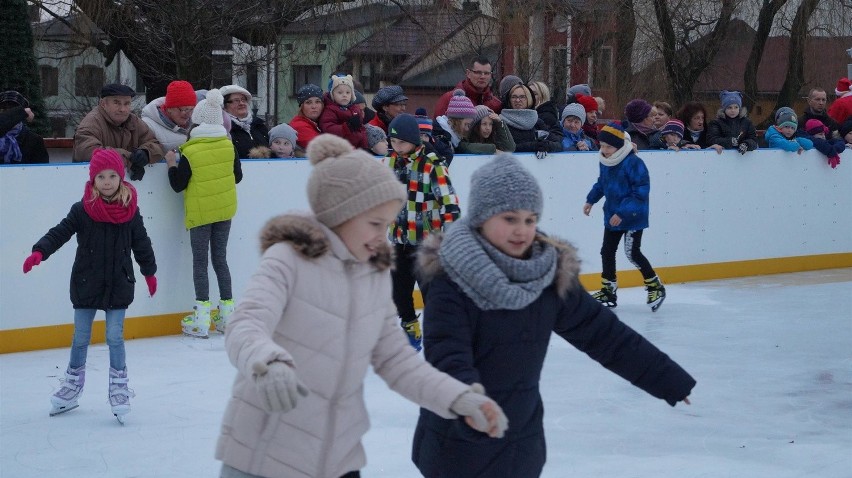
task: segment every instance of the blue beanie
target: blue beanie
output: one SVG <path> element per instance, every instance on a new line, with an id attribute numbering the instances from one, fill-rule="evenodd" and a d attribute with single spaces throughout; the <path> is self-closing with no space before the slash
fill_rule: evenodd
<path id="1" fill-rule="evenodd" d="M 390 138 L 394 138 L 411 143 L 417 146 L 421 145 L 420 129 L 417 121 L 415 117 L 407 113 L 403 113 L 395 117 L 388 126 L 388 135 Z"/>
<path id="2" fill-rule="evenodd" d="M 726 109 L 729 105 L 735 104 L 741 108 L 742 108 L 742 97 L 740 92 L 736 91 L 730 91 L 722 90 L 720 93 L 720 99 L 722 110 Z"/>

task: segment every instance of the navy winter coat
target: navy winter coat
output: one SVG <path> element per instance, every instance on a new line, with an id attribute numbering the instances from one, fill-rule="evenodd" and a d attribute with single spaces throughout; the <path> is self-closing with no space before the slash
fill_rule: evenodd
<path id="1" fill-rule="evenodd" d="M 157 269 L 153 250 L 139 210 L 131 220 L 125 223 L 117 224 L 94 221 L 85 211 L 81 201 L 73 204 L 66 218 L 52 228 L 34 245 L 32 250 L 41 252 L 45 260 L 77 233 L 78 246 L 70 280 L 70 298 L 75 309 L 126 309 L 133 301 L 136 281 L 131 260 L 131 249 L 144 277 L 154 275 Z"/>
<path id="2" fill-rule="evenodd" d="M 606 198 L 603 209 L 604 213 L 604 226 L 608 229 L 622 231 L 629 231 L 646 229 L 649 225 L 649 203 L 650 181 L 648 170 L 643 161 L 631 151 L 620 163 L 614 166 L 607 166 L 601 163 L 599 169 L 599 178 L 593 186 L 587 196 L 586 202 L 593 205 L 603 197 Z M 623 221 L 617 226 L 611 226 L 609 222 L 613 214 L 617 214 Z"/>
<path id="3" fill-rule="evenodd" d="M 734 118 L 730 118 L 725 115 L 724 111 L 720 111 L 716 118 L 710 122 L 707 128 L 707 139 L 708 145 L 717 144 L 726 149 L 737 149 L 739 144 L 746 143 L 749 151 L 752 151 L 758 148 L 756 131 L 754 126 L 750 119 L 745 116 L 745 109 L 741 109 L 740 115 Z M 737 145 L 732 141 L 737 138 Z"/>
<path id="4" fill-rule="evenodd" d="M 509 420 L 509 428 L 502 439 L 493 439 L 468 427 L 462 419 L 446 420 L 422 408 L 413 440 L 412 459 L 425 478 L 534 478 L 539 476 L 546 460 L 546 446 L 542 420 L 545 409 L 538 389 L 542 368 L 551 335 L 555 333 L 611 371 L 654 396 L 665 400 L 672 406 L 689 395 L 696 382 L 687 372 L 640 335 L 618 320 L 614 314 L 591 297 L 577 282 L 579 263 L 571 246 L 562 251 L 556 278 L 532 304 L 520 310 L 501 310 L 483 311 L 440 269 L 439 260 L 427 257 L 437 252 L 428 241 L 421 249 L 420 263 L 433 263 L 433 271 L 423 270 L 425 280 L 431 278 L 424 311 L 424 347 L 426 360 L 438 369 L 465 383 L 481 383 L 489 396 L 499 404 Z M 429 241 L 439 241 L 435 234 Z"/>

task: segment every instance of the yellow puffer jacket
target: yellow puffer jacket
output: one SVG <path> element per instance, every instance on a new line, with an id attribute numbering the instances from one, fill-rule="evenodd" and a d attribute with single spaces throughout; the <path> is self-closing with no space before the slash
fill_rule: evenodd
<path id="1" fill-rule="evenodd" d="M 184 197 L 185 213 L 185 225 L 188 229 L 234 218 L 237 208 L 237 197 L 234 170 L 234 146 L 227 137 L 212 138 L 199 137 L 190 140 L 180 147 L 184 158 L 189 161 L 192 173 L 192 177 L 185 191 Z"/>

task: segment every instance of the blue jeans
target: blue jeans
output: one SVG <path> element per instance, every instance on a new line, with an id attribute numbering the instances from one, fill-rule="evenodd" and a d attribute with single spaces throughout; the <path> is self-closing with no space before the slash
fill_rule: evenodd
<path id="1" fill-rule="evenodd" d="M 92 326 L 97 309 L 74 309 L 74 321 L 75 327 L 71 350 L 69 366 L 74 369 L 86 364 L 88 348 L 91 340 Z M 106 341 L 109 348 L 110 366 L 117 370 L 123 370 L 126 365 L 125 361 L 126 357 L 123 335 L 123 328 L 126 309 L 114 309 L 106 311 Z"/>

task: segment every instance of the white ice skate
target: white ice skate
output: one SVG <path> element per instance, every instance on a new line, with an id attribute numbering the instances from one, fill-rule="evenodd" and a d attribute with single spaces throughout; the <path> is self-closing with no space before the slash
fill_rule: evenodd
<path id="1" fill-rule="evenodd" d="M 78 401 L 79 397 L 82 393 L 85 381 L 85 364 L 73 370 L 69 365 L 66 371 L 62 386 L 51 398 L 52 409 L 48 415 L 55 416 L 70 411 L 78 407 Z"/>
<path id="2" fill-rule="evenodd" d="M 121 425 L 125 424 L 123 416 L 130 412 L 130 398 L 135 396 L 135 393 L 129 388 L 127 384 L 129 380 L 127 376 L 127 371 L 126 367 L 122 370 L 116 370 L 110 366 L 109 377 L 109 390 L 108 397 L 112 412 Z"/>
<path id="3" fill-rule="evenodd" d="M 185 335 L 204 339 L 209 338 L 209 332 L 211 320 L 211 301 L 196 301 L 193 314 L 189 315 L 181 320 L 182 330 Z"/>
<path id="4" fill-rule="evenodd" d="M 228 322 L 235 309 L 235 303 L 233 299 L 228 299 L 226 300 L 220 300 L 218 310 L 211 310 L 211 319 L 216 332 L 224 334 Z"/>

